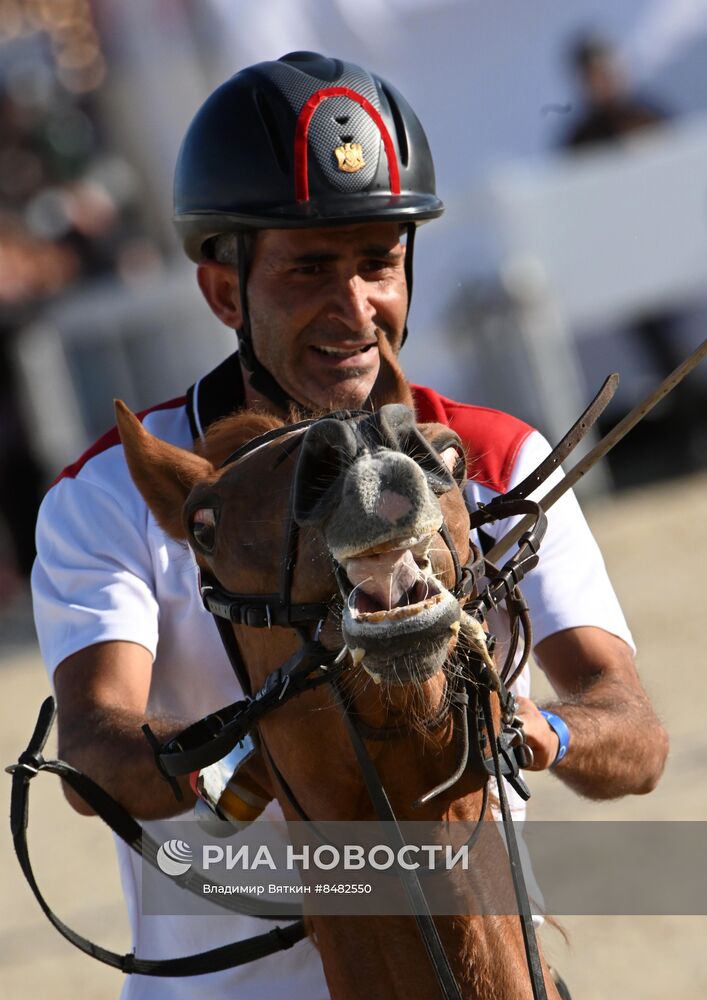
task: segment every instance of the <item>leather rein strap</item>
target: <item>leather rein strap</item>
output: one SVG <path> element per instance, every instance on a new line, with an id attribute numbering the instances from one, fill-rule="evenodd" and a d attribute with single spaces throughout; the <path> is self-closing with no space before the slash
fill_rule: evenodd
<path id="1" fill-rule="evenodd" d="M 136 957 L 134 953 L 119 954 L 94 943 L 74 931 L 55 914 L 44 898 L 36 881 L 29 857 L 27 838 L 29 811 L 29 784 L 42 771 L 59 775 L 124 842 L 156 868 L 158 846 L 124 808 L 89 777 L 60 760 L 45 760 L 42 753 L 55 717 L 54 699 L 50 696 L 42 704 L 35 729 L 26 749 L 19 757 L 18 763 L 6 769 L 12 774 L 10 823 L 14 846 L 20 866 L 38 903 L 50 922 L 67 941 L 86 954 L 126 974 L 137 974 L 154 977 L 183 977 L 215 972 L 246 964 L 292 946 L 307 936 L 299 906 L 283 904 L 283 913 L 278 917 L 263 912 L 258 899 L 219 897 L 219 904 L 236 912 L 271 920 L 294 920 L 292 924 L 237 942 L 197 954 L 166 960 L 149 960 Z M 203 895 L 203 886 L 209 882 L 191 870 L 182 884 L 197 895 Z"/>
<path id="2" fill-rule="evenodd" d="M 397 872 L 408 898 L 420 935 L 433 968 L 442 994 L 446 1000 L 463 1000 L 436 926 L 431 914 L 417 872 L 402 869 Z M 379 819 L 387 824 L 394 837 L 396 852 L 406 844 L 387 794 L 347 708 L 345 699 L 339 681 L 335 680 L 331 686 L 343 716 L 348 735 L 364 779 L 369 796 Z"/>

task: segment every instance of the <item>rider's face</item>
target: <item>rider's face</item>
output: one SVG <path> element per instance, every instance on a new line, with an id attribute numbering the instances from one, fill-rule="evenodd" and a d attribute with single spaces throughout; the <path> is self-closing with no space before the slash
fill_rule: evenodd
<path id="1" fill-rule="evenodd" d="M 247 290 L 253 345 L 258 359 L 290 397 L 312 409 L 358 408 L 365 402 L 374 384 L 380 364 L 376 333 L 381 330 L 397 353 L 401 345 L 407 310 L 407 291 L 404 272 L 404 252 L 397 223 L 378 223 L 310 230 L 266 230 L 257 235 Z"/>

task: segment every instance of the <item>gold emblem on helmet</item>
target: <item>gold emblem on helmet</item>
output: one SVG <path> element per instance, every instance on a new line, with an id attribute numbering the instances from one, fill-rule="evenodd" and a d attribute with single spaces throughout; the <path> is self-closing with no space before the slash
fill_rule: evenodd
<path id="1" fill-rule="evenodd" d="M 353 173 L 357 172 L 365 166 L 361 144 L 357 143 L 348 142 L 335 148 L 334 152 L 336 156 L 338 167 L 342 172 Z"/>

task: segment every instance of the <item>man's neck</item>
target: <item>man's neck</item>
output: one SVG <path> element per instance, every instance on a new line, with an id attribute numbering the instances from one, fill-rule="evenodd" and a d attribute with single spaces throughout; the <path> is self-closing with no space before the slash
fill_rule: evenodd
<path id="1" fill-rule="evenodd" d="M 253 386 L 251 380 L 251 374 L 241 361 L 240 364 L 244 390 L 244 403 L 246 408 L 271 413 L 289 421 L 292 408 L 299 409 L 303 412 L 307 412 L 308 408 L 293 399 L 291 406 L 286 408 L 276 403 Z"/>

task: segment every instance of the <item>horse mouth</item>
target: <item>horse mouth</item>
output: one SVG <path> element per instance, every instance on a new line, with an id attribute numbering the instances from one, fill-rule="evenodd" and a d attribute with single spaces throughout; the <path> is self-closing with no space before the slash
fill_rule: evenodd
<path id="1" fill-rule="evenodd" d="M 429 555 L 436 533 L 419 538 L 408 538 L 372 548 L 342 561 L 338 577 L 344 603 L 342 630 L 347 645 L 374 679 L 399 684 L 428 678 L 441 669 L 447 654 L 449 643 L 458 628 L 460 613 L 458 601 L 434 575 Z"/>

